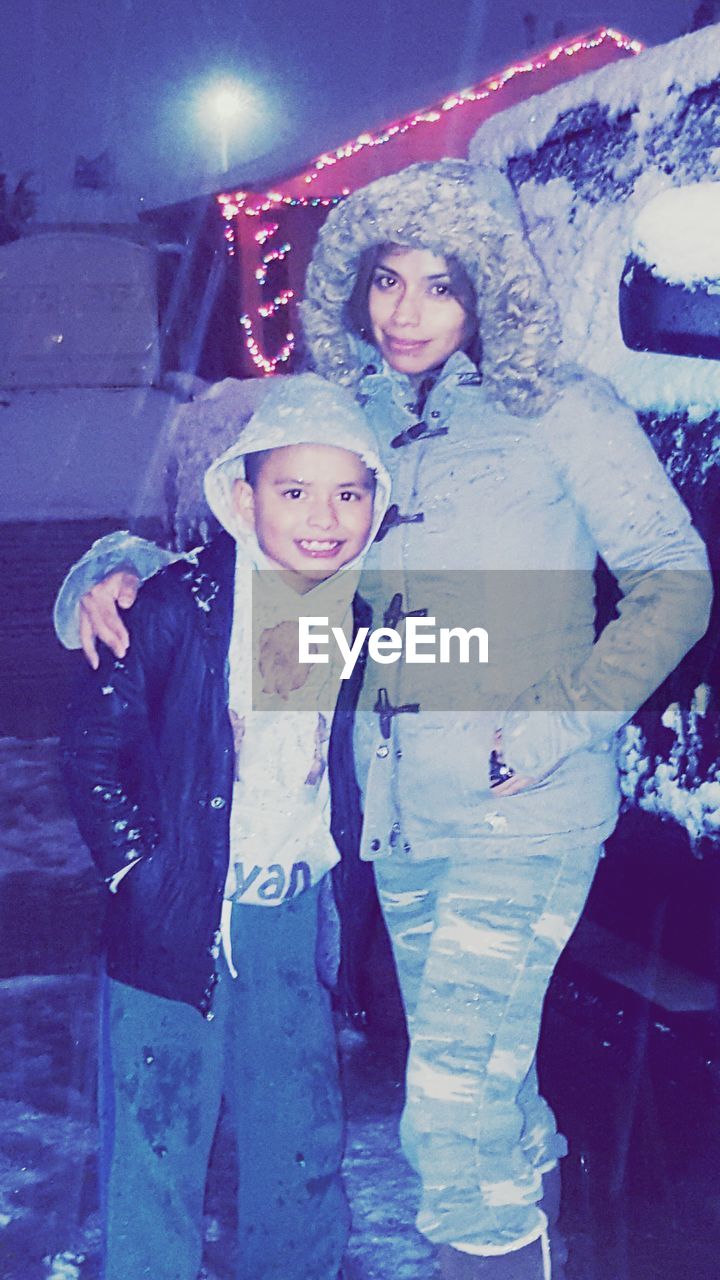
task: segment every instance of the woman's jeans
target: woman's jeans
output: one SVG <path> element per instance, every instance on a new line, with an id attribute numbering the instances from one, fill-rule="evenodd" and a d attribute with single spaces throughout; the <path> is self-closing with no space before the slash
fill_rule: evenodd
<path id="1" fill-rule="evenodd" d="M 409 1024 L 410 1048 L 402 1139 L 405 1153 L 422 1178 L 422 1197 L 417 1222 L 419 1230 L 436 1243 L 467 1244 L 488 1255 L 514 1250 L 540 1237 L 546 1226 L 545 1216 L 538 1204 L 542 1196 L 542 1176 L 566 1151 L 565 1139 L 558 1134 L 553 1113 L 538 1092 L 535 1058 L 544 998 L 558 958 L 573 931 L 587 897 L 600 853 L 597 845 L 553 848 L 552 837 L 495 839 L 475 842 L 462 858 L 421 861 L 382 859 L 375 863 L 379 896 L 390 935 Z"/>

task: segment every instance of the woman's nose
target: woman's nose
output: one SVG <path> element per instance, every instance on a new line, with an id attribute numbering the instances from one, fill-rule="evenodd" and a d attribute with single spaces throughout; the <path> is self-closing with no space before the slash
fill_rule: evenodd
<path id="1" fill-rule="evenodd" d="M 406 290 L 398 300 L 394 312 L 393 319 L 400 324 L 413 324 L 417 323 L 420 317 L 420 298 L 410 290 Z"/>

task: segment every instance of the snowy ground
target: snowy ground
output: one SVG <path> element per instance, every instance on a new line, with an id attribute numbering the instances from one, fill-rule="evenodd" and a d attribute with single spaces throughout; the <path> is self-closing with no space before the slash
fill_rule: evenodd
<path id="1" fill-rule="evenodd" d="M 93 1280 L 97 1277 L 100 1229 L 97 1201 L 94 1102 L 96 978 L 88 973 L 69 976 L 21 976 L 0 982 L 0 1238 L 1 1276 L 7 1280 Z M 366 1063 L 363 1115 L 353 1106 L 349 1124 L 346 1173 L 356 1229 L 351 1251 L 362 1258 L 364 1279 L 430 1280 L 434 1273 L 431 1250 L 408 1225 L 412 1220 L 412 1177 L 396 1149 L 399 1090 L 387 1090 L 387 1062 L 374 1067 Z M 206 1201 L 207 1280 L 231 1280 L 233 1257 L 232 1159 L 231 1141 L 221 1127 L 215 1144 Z"/>
<path id="2" fill-rule="evenodd" d="M 97 1186 L 95 1083 L 98 899 L 88 858 L 67 815 L 53 742 L 0 741 L 0 1280 L 98 1280 L 100 1229 Z M 657 1006 L 625 991 L 621 1004 L 612 1004 L 619 991 L 579 967 L 561 974 L 548 1000 L 541 1063 L 543 1079 L 572 1147 L 563 1169 L 562 1227 L 570 1253 L 563 1277 L 553 1268 L 553 1280 L 667 1280 L 671 1277 L 717 1280 L 720 1234 L 717 1189 L 720 1179 L 720 1067 L 703 1059 L 703 1038 L 692 1031 L 707 1015 L 697 1012 L 659 1019 Z M 397 1128 L 402 1099 L 403 1042 L 387 1033 L 366 1041 L 343 1036 L 348 1132 L 345 1172 L 355 1225 L 350 1247 L 362 1280 L 439 1280 L 432 1250 L 413 1228 L 415 1183 L 398 1150 Z M 233 1280 L 232 1143 L 221 1122 L 213 1153 L 206 1197 L 206 1280 Z"/>
<path id="3" fill-rule="evenodd" d="M 0 738 L 0 922 L 0 1154 L 0 1277 L 12 1280 L 96 1280 L 100 1234 L 97 1192 L 95 1099 L 97 974 L 95 957 L 99 914 L 89 857 L 68 813 L 57 768 L 57 747 L 54 740 L 27 742 Z M 369 1049 L 357 1038 L 347 1037 L 343 1046 L 350 1097 L 346 1173 L 356 1227 L 351 1251 L 363 1259 L 363 1280 L 431 1280 L 435 1272 L 430 1248 L 412 1228 L 413 1177 L 398 1152 L 397 1128 L 401 1099 L 402 1046 L 395 1043 L 386 1055 Z M 233 1260 L 232 1147 L 221 1123 L 213 1154 L 206 1202 L 207 1280 L 231 1280 Z"/>

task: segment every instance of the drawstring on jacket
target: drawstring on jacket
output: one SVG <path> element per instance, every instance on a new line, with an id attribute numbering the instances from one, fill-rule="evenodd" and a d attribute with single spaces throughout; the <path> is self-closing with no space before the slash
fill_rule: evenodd
<path id="1" fill-rule="evenodd" d="M 230 975 L 235 980 L 238 976 L 238 972 L 234 964 L 233 960 L 231 936 L 231 919 L 233 900 L 226 897 L 223 901 L 221 915 L 221 939 L 223 952 Z"/>
<path id="2" fill-rule="evenodd" d="M 552 1276 L 551 1253 L 549 1235 L 547 1226 L 545 1226 L 540 1237 L 543 1267 L 543 1280 L 552 1280 Z"/>

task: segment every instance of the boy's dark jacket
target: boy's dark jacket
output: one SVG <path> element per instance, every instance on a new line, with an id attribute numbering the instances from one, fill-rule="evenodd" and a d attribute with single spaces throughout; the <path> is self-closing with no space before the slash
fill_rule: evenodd
<path id="1" fill-rule="evenodd" d="M 192 559 L 178 561 L 145 583 L 128 617 L 132 645 L 121 662 L 102 646 L 99 672 L 83 671 L 69 713 L 62 744 L 64 773 L 78 825 L 103 879 L 108 880 L 137 856 L 142 858 L 122 879 L 109 900 L 106 921 L 107 972 L 114 980 L 209 1011 L 215 978 L 221 908 L 229 856 L 229 822 L 234 774 L 234 747 L 228 713 L 227 660 L 233 612 L 235 545 L 229 534 L 221 533 Z M 362 677 L 360 661 L 349 680 L 341 682 L 329 746 L 329 768 L 332 805 L 332 833 L 344 858 L 356 856 L 360 821 L 359 797 L 352 756 L 352 719 Z M 369 623 L 369 608 L 356 597 L 353 606 L 355 628 Z"/>

